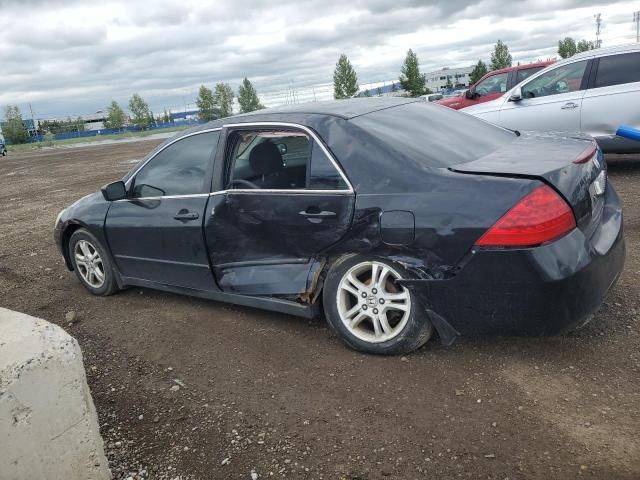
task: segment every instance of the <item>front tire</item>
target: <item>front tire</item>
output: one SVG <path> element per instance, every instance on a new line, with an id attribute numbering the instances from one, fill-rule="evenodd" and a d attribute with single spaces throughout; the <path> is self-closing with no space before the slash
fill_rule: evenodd
<path id="1" fill-rule="evenodd" d="M 108 296 L 118 291 L 118 287 L 112 265 L 110 256 L 95 236 L 91 234 L 88 230 L 81 228 L 74 232 L 71 236 L 68 247 L 69 251 L 69 255 L 76 275 L 81 282 L 92 294 L 100 296 Z"/>
<path id="2" fill-rule="evenodd" d="M 385 259 L 372 258 L 361 255 L 350 255 L 341 258 L 332 266 L 327 275 L 323 292 L 323 303 L 328 322 L 346 344 L 356 350 L 369 353 L 390 355 L 408 353 L 424 345 L 432 335 L 433 328 L 426 312 L 415 296 L 407 288 L 396 284 L 396 280 L 410 278 L 410 274 L 404 268 Z"/>

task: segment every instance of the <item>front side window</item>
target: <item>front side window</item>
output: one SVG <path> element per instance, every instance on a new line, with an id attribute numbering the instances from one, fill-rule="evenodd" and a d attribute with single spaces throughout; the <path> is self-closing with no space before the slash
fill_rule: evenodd
<path id="1" fill-rule="evenodd" d="M 516 84 L 519 83 L 528 78 L 535 73 L 536 73 L 546 67 L 542 66 L 539 66 L 537 67 L 530 68 L 518 70 L 516 73 Z"/>
<path id="2" fill-rule="evenodd" d="M 199 194 L 208 191 L 205 187 L 206 175 L 213 152 L 217 145 L 219 132 L 208 132 L 187 137 L 177 141 L 161 151 L 140 170 L 136 175 L 133 182 L 132 198 L 139 198 Z"/>
<path id="3" fill-rule="evenodd" d="M 580 90 L 583 76 L 588 62 L 585 60 L 566 65 L 560 66 L 540 75 L 529 82 L 522 87 L 522 94 L 523 98 L 536 98 L 572 92 Z"/>
<path id="4" fill-rule="evenodd" d="M 229 166 L 226 189 L 258 189 L 297 190 L 302 189 L 325 190 L 344 190 L 349 188 L 340 172 L 336 168 L 319 143 L 304 132 L 295 130 L 243 130 L 230 133 Z"/>
<path id="5" fill-rule="evenodd" d="M 594 87 L 596 88 L 636 82 L 640 82 L 640 52 L 634 52 L 625 54 L 613 55 L 600 58 L 599 61 Z"/>
<path id="6" fill-rule="evenodd" d="M 489 77 L 479 83 L 475 88 L 475 93 L 479 96 L 483 96 L 494 93 L 505 93 L 507 86 L 508 73 L 501 73 Z"/>

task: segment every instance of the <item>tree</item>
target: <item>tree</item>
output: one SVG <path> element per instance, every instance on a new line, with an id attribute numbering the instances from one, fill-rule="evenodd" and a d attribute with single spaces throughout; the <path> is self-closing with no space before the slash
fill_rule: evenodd
<path id="1" fill-rule="evenodd" d="M 576 53 L 579 53 L 595 49 L 597 48 L 596 43 L 592 41 L 582 40 L 580 40 L 577 44 L 576 49 Z"/>
<path id="2" fill-rule="evenodd" d="M 346 55 L 342 54 L 336 64 L 333 77 L 334 83 L 334 99 L 344 99 L 353 97 L 357 92 L 359 88 L 356 73 Z"/>
<path id="3" fill-rule="evenodd" d="M 29 135 L 27 129 L 24 124 L 21 113 L 17 105 L 12 106 L 10 105 L 5 108 L 5 121 L 2 125 L 2 131 L 6 140 L 12 144 L 19 144 L 28 142 Z"/>
<path id="4" fill-rule="evenodd" d="M 383 94 L 382 89 L 381 87 L 377 87 L 377 96 L 381 97 Z"/>
<path id="5" fill-rule="evenodd" d="M 499 39 L 494 48 L 494 51 L 491 55 L 491 69 L 496 70 L 512 66 L 512 57 L 508 49 L 507 45 L 500 40 Z"/>
<path id="6" fill-rule="evenodd" d="M 450 76 L 447 76 L 447 80 L 445 86 L 446 89 L 451 90 L 453 88 L 453 84 L 452 84 Z"/>
<path id="7" fill-rule="evenodd" d="M 426 78 L 424 74 L 420 74 L 418 56 L 409 48 L 404 63 L 401 69 L 401 73 L 399 80 L 401 86 L 408 96 L 412 97 L 416 97 L 424 94 L 426 81 Z"/>
<path id="8" fill-rule="evenodd" d="M 470 74 L 470 80 L 471 84 L 474 84 L 488 72 L 487 65 L 480 59 L 475 66 Z"/>
<path id="9" fill-rule="evenodd" d="M 213 93 L 211 89 L 209 89 L 203 85 L 201 85 L 196 102 L 196 104 L 199 110 L 199 118 L 204 121 L 210 121 L 215 119 L 219 117 L 219 112 L 216 107 Z"/>
<path id="10" fill-rule="evenodd" d="M 105 128 L 116 129 L 121 129 L 125 124 L 127 119 L 125 113 L 119 105 L 114 99 L 107 108 L 107 115 L 105 123 Z"/>
<path id="11" fill-rule="evenodd" d="M 140 95 L 136 93 L 131 98 L 129 102 L 129 108 L 132 114 L 132 123 L 138 127 L 143 129 L 149 126 L 151 122 L 151 113 L 148 105 Z"/>
<path id="12" fill-rule="evenodd" d="M 219 117 L 223 118 L 232 115 L 233 111 L 232 110 L 234 94 L 233 91 L 229 85 L 221 82 L 216 84 L 214 94 L 214 105 L 219 115 Z"/>
<path id="13" fill-rule="evenodd" d="M 570 37 L 566 37 L 562 40 L 558 40 L 558 55 L 562 58 L 567 58 L 571 57 L 576 54 L 577 50 L 576 41 Z"/>
<path id="14" fill-rule="evenodd" d="M 371 90 L 367 89 L 363 92 L 363 96 L 366 97 L 370 97 L 372 96 L 370 91 Z"/>
<path id="15" fill-rule="evenodd" d="M 238 95 L 238 100 L 240 107 L 240 113 L 246 113 L 254 111 L 265 108 L 260 102 L 256 91 L 251 82 L 245 77 L 242 83 L 239 88 Z"/>
<path id="16" fill-rule="evenodd" d="M 172 119 L 170 114 L 165 108 L 164 113 L 162 119 L 164 123 L 171 123 Z"/>

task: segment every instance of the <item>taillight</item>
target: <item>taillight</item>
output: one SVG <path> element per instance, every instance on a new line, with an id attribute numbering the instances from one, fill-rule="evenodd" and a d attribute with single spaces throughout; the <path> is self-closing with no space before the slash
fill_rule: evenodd
<path id="1" fill-rule="evenodd" d="M 554 240 L 568 233 L 576 227 L 575 217 L 570 207 L 551 187 L 544 185 L 536 189 L 524 197 L 491 227 L 478 241 L 477 246 L 530 247 Z"/>

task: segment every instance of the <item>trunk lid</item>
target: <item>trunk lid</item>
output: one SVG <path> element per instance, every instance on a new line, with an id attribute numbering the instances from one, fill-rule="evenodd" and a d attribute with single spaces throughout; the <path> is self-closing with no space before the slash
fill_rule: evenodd
<path id="1" fill-rule="evenodd" d="M 557 134 L 541 134 L 523 133 L 518 139 L 487 155 L 471 162 L 454 165 L 448 169 L 459 173 L 531 178 L 539 179 L 553 187 L 560 193 L 573 209 L 577 225 L 581 230 L 586 231 L 600 215 L 604 199 L 604 190 L 606 186 L 606 165 L 601 151 L 596 148 L 595 141 L 590 136 L 578 134 L 565 135 Z"/>

